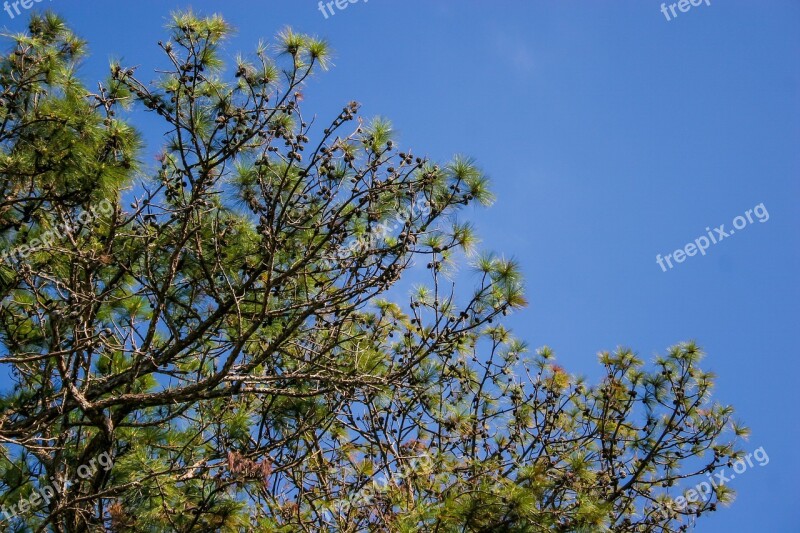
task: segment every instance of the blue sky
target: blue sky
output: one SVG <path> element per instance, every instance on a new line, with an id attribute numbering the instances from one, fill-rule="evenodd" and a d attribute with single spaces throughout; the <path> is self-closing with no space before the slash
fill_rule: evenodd
<path id="1" fill-rule="evenodd" d="M 509 320 L 515 332 L 533 346 L 551 345 L 569 371 L 596 376 L 596 352 L 624 344 L 648 359 L 678 341 L 696 339 L 708 353 L 704 366 L 718 373 L 717 399 L 736 406 L 739 418 L 753 429 L 747 448 L 765 447 L 771 461 L 764 467 L 755 466 L 730 483 L 739 493 L 734 506 L 701 521 L 698 531 L 797 531 L 800 514 L 795 476 L 800 476 L 800 460 L 795 452 L 800 418 L 795 382 L 798 371 L 800 229 L 800 2 L 785 0 L 710 0 L 667 22 L 657 0 L 574 1 L 362 0 L 326 19 L 312 0 L 207 0 L 184 4 L 171 0 L 139 0 L 135 2 L 47 0 L 43 3 L 63 14 L 89 43 L 93 54 L 81 72 L 88 81 L 102 78 L 111 55 L 149 71 L 160 62 L 157 46 L 170 10 L 190 5 L 200 12 L 220 12 L 239 30 L 227 52 L 250 51 L 260 37 L 270 37 L 284 25 L 328 38 L 335 51 L 335 68 L 310 82 L 307 103 L 322 116 L 333 115 L 350 99 L 362 102 L 364 114 L 389 116 L 399 131 L 401 145 L 443 161 L 458 152 L 474 157 L 493 180 L 495 206 L 472 213 L 485 247 L 518 258 L 524 268 L 531 307 Z M 770 217 L 754 223 L 665 273 L 656 263 L 656 254 L 669 254 L 723 223 L 729 231 L 734 218 L 763 203 Z M 25 21 L 0 13 L 6 29 L 24 30 Z"/>

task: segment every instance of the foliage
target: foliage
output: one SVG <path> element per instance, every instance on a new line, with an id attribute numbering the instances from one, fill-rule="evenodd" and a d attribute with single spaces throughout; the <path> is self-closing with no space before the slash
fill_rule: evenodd
<path id="1" fill-rule="evenodd" d="M 713 376 L 698 369 L 701 352 L 693 343 L 676 345 L 650 370 L 628 349 L 600 355 L 605 377 L 593 387 L 556 365 L 547 347 L 527 357 L 526 347 L 499 324 L 503 316 L 526 304 L 518 265 L 510 259 L 475 252 L 473 228 L 456 216 L 465 205 L 491 202 L 486 176 L 466 157 L 441 165 L 396 146 L 390 122 L 361 120 L 357 103 L 350 103 L 323 128 L 301 111 L 302 89 L 312 74 L 329 66 L 326 42 L 287 29 L 226 71 L 221 46 L 231 29 L 221 18 L 174 14 L 158 83 L 141 82 L 134 68 L 112 63 L 109 79 L 90 92 L 74 74 L 85 47 L 54 14 L 32 18 L 28 34 L 11 36 L 13 48 L 0 64 L 0 237 L 7 248 L 16 250 L 64 223 L 73 230 L 0 266 L 0 361 L 14 385 L 0 396 L 0 506 L 11 508 L 51 483 L 56 489 L 50 501 L 7 521 L 12 531 L 461 531 L 484 532 L 585 531 L 674 531 L 731 496 L 722 490 L 684 511 L 669 510 L 670 486 L 714 471 L 736 454 L 736 435 L 725 437 L 732 410 L 710 403 Z M 143 147 L 131 121 L 145 111 L 158 120 L 167 138 L 155 167 L 142 163 Z M 456 290 L 454 268 L 468 260 L 472 266 L 474 290 Z M 95 468 L 89 477 L 78 473 L 102 453 L 113 458 L 113 469 Z M 80 216 L 107 199 L 114 208 L 86 224 Z M 406 303 L 397 283 L 402 278 L 418 283 Z"/>

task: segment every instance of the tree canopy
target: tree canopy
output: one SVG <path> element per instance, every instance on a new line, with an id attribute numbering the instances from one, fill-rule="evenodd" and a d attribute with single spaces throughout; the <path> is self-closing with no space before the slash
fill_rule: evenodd
<path id="1" fill-rule="evenodd" d="M 5 530 L 71 532 L 391 531 L 400 532 L 678 531 L 732 497 L 726 486 L 682 509 L 673 504 L 678 484 L 707 477 L 741 455 L 737 442 L 747 431 L 732 421 L 732 408 L 711 401 L 714 376 L 698 368 L 703 352 L 693 343 L 679 343 L 649 365 L 623 347 L 598 356 L 604 377 L 595 384 L 566 372 L 546 347 L 532 351 L 501 324 L 505 315 L 526 305 L 520 268 L 513 260 L 479 250 L 472 225 L 457 216 L 464 206 L 492 203 L 487 178 L 473 161 L 460 155 L 444 163 L 399 147 L 387 119 L 361 119 L 358 103 L 347 103 L 329 119 L 302 112 L 306 80 L 330 65 L 325 41 L 287 29 L 246 56 L 225 58 L 221 46 L 231 30 L 222 17 L 174 14 L 155 83 L 130 66 L 112 62 L 108 78 L 90 89 L 76 73 L 86 46 L 55 14 L 35 15 L 26 34 L 13 35 L 0 62 L 0 241 L 6 252 L 0 265 L 0 363 L 9 384 L 0 394 L 0 503 Z M 165 140 L 143 138 L 134 125 L 144 112 L 160 125 Z"/>

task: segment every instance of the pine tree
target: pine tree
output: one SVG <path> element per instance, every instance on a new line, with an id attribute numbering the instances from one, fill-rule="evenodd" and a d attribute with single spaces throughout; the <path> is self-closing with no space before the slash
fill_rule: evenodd
<path id="1" fill-rule="evenodd" d="M 7 531 L 85 532 L 385 531 L 400 532 L 677 531 L 732 497 L 726 486 L 681 510 L 672 503 L 679 483 L 703 480 L 740 455 L 737 442 L 747 430 L 731 424 L 732 409 L 711 402 L 713 376 L 697 367 L 703 352 L 691 342 L 674 346 L 650 367 L 625 348 L 599 355 L 606 376 L 594 386 L 558 367 L 548 347 L 533 352 L 501 325 L 502 317 L 526 304 L 518 264 L 500 256 L 477 252 L 473 228 L 456 216 L 464 206 L 491 203 L 488 180 L 474 162 L 461 156 L 442 164 L 397 146 L 387 119 L 362 120 L 357 102 L 350 102 L 324 126 L 301 110 L 306 80 L 329 66 L 327 43 L 287 29 L 226 70 L 220 47 L 231 30 L 223 19 L 182 12 L 173 17 L 158 83 L 142 82 L 135 68 L 112 63 L 109 78 L 90 91 L 74 73 L 86 47 L 56 15 L 33 16 L 28 34 L 10 36 L 14 46 L 0 63 L 0 239 L 9 253 L 0 267 L 0 361 L 13 386 L 0 394 L 0 502 Z M 133 125 L 143 112 L 162 125 L 166 140 L 152 165 Z M 472 290 L 456 289 L 456 268 L 468 266 L 476 274 Z"/>

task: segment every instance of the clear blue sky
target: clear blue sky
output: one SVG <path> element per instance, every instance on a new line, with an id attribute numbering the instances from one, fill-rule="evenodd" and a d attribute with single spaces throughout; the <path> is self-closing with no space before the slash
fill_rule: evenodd
<path id="1" fill-rule="evenodd" d="M 765 447 L 770 459 L 768 466 L 752 468 L 730 483 L 740 494 L 734 506 L 700 522 L 699 532 L 800 532 L 798 433 L 798 361 L 800 241 L 800 3 L 796 0 L 711 0 L 667 22 L 658 0 L 572 1 L 361 0 L 326 20 L 313 0 L 203 0 L 188 4 L 171 0 L 105 1 L 44 0 L 90 41 L 93 55 L 82 70 L 87 80 L 97 80 L 112 54 L 150 71 L 156 65 L 159 40 L 170 9 L 191 6 L 204 13 L 221 12 L 239 31 L 228 52 L 249 51 L 260 37 L 270 37 L 284 25 L 328 38 L 336 53 L 334 70 L 313 80 L 307 92 L 314 110 L 330 116 L 349 100 L 362 101 L 364 114 L 382 114 L 395 121 L 402 145 L 441 160 L 460 152 L 474 157 L 492 178 L 497 204 L 474 213 L 484 246 L 517 257 L 524 266 L 531 308 L 514 316 L 509 325 L 533 346 L 551 345 L 569 371 L 596 376 L 596 351 L 626 344 L 647 360 L 675 342 L 696 338 L 709 354 L 704 364 L 718 373 L 717 398 L 734 405 L 753 433 L 747 448 Z M 656 254 L 666 255 L 705 234 L 705 228 L 726 224 L 763 202 L 770 216 L 766 223 L 757 222 L 664 273 L 656 263 Z M 0 14 L 8 30 L 23 30 L 24 20 Z"/>

